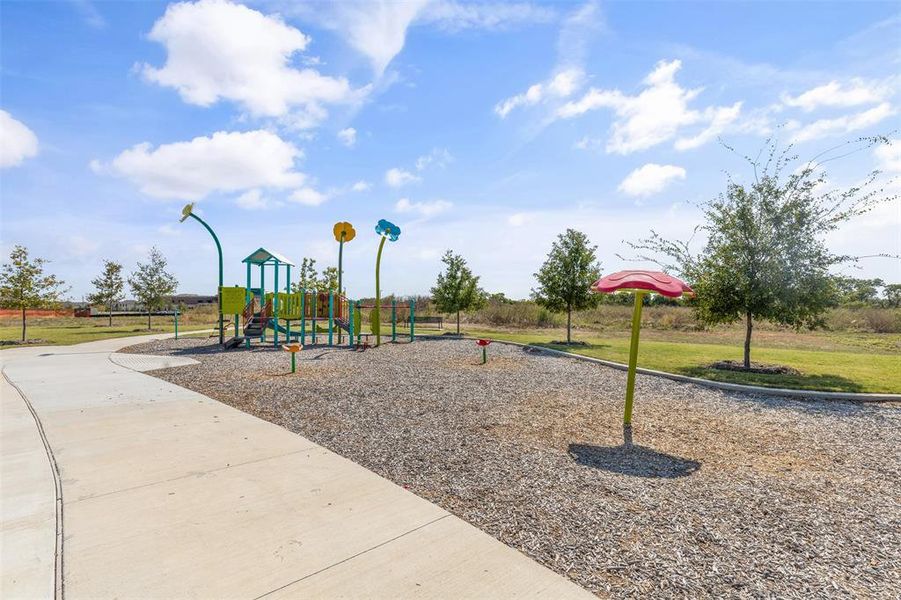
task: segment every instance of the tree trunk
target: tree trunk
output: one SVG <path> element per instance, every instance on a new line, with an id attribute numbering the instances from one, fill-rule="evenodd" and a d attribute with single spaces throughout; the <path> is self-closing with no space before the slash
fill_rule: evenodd
<path id="1" fill-rule="evenodd" d="M 149 332 L 151 329 L 151 313 L 149 309 L 147 313 L 148 321 L 148 326 L 147 328 Z"/>
<path id="2" fill-rule="evenodd" d="M 22 307 L 22 337 L 21 341 L 24 343 L 26 340 L 26 309 Z"/>
<path id="3" fill-rule="evenodd" d="M 457 335 L 460 335 L 460 313 L 459 309 L 456 313 L 456 331 Z"/>
<path id="4" fill-rule="evenodd" d="M 746 330 L 744 346 L 744 355 L 743 359 L 745 368 L 749 369 L 751 365 L 750 355 L 751 347 L 751 342 L 753 325 L 752 320 L 752 315 L 749 311 L 746 315 Z"/>
<path id="5" fill-rule="evenodd" d="M 112 305 L 108 306 L 108 313 L 109 319 L 108 326 L 111 327 L 112 325 Z"/>
<path id="6" fill-rule="evenodd" d="M 572 307 L 571 305 L 567 305 L 567 345 L 571 344 L 571 317 Z"/>

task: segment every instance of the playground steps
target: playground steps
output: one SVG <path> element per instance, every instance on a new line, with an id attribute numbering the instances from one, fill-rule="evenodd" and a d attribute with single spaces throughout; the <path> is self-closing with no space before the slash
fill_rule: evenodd
<path id="1" fill-rule="evenodd" d="M 245 323 L 244 330 L 244 335 L 248 337 L 257 337 L 261 335 L 269 320 L 269 319 L 261 316 L 260 313 L 256 313 Z"/>
<path id="2" fill-rule="evenodd" d="M 339 318 L 335 318 L 334 323 L 341 329 L 350 334 L 350 326 L 348 321 L 344 319 Z"/>

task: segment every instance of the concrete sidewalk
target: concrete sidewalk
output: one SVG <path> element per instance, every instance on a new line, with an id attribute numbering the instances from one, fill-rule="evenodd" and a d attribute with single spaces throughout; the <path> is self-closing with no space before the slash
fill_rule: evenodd
<path id="1" fill-rule="evenodd" d="M 2 598 L 27 598 L 66 594 L 71 597 L 216 598 L 300 597 L 308 598 L 591 598 L 591 594 L 438 507 L 298 435 L 186 389 L 140 373 L 173 359 L 111 355 L 115 350 L 142 340 L 131 337 L 72 346 L 5 350 L 0 354 L 5 374 L 17 389 L 3 381 L 2 428 Z M 58 469 L 59 489 L 55 485 L 53 461 Z"/>

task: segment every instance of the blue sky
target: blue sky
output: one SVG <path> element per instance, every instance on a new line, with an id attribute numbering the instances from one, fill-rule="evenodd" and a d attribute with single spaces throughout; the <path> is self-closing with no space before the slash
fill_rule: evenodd
<path id="1" fill-rule="evenodd" d="M 184 292 L 211 292 L 215 285 L 215 249 L 197 223 L 177 223 L 182 205 L 193 200 L 224 242 L 226 284 L 243 283 L 242 257 L 263 245 L 299 261 L 309 255 L 323 268 L 337 262 L 332 223 L 350 220 L 359 234 L 345 251 L 345 279 L 351 296 L 372 295 L 377 220 L 384 217 L 403 227 L 401 239 L 386 250 L 382 268 L 383 288 L 400 294 L 425 293 L 433 283 L 445 248 L 464 254 L 487 289 L 525 298 L 554 236 L 568 227 L 582 229 L 597 246 L 605 272 L 623 268 L 624 240 L 635 240 L 653 228 L 670 237 L 687 237 L 699 220 L 695 204 L 723 191 L 727 171 L 740 180 L 751 176 L 747 166 L 717 143 L 717 137 L 750 154 L 775 130 L 805 158 L 855 136 L 887 133 L 899 138 L 901 12 L 896 2 L 694 3 L 501 3 L 443 0 L 352 4 L 200 1 L 196 2 L 2 2 L 0 105 L 1 250 L 24 243 L 72 286 L 73 298 L 87 293 L 104 257 L 119 260 L 130 270 L 154 244 L 167 256 Z M 901 253 L 901 202 L 895 200 L 858 219 L 828 241 L 837 253 Z M 901 168 L 901 142 L 832 164 L 829 184 L 850 186 L 878 167 L 893 194 Z M 899 261 L 868 258 L 846 273 L 901 281 Z"/>

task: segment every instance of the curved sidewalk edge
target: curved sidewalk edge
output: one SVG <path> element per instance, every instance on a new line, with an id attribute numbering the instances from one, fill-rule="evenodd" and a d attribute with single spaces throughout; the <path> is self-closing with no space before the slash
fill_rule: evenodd
<path id="1" fill-rule="evenodd" d="M 717 389 L 754 394 L 804 399 L 851 401 L 858 402 L 901 402 L 901 394 L 836 392 L 767 387 L 721 382 L 638 367 L 636 373 L 665 378 L 685 383 L 690 383 Z M 550 354 L 594 363 L 624 371 L 628 369 L 628 365 L 569 352 L 528 344 L 492 338 L 488 338 L 493 342 L 516 346 Z M 470 336 L 455 336 L 417 335 L 416 338 L 429 339 L 480 339 Z"/>

